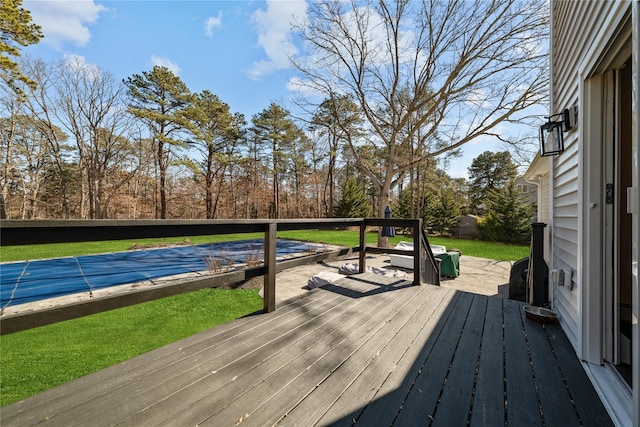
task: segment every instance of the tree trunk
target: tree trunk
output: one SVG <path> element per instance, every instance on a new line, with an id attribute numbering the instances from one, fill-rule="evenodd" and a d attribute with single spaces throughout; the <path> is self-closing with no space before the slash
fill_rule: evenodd
<path id="1" fill-rule="evenodd" d="M 167 213 L 166 194 L 166 172 L 163 167 L 160 172 L 160 184 L 159 189 L 160 195 L 159 193 L 160 199 L 160 219 L 167 219 L 166 211 Z"/>
<path id="2" fill-rule="evenodd" d="M 9 195 L 9 178 L 11 174 L 12 163 L 13 137 L 15 130 L 14 114 L 12 112 L 11 117 L 11 128 L 6 130 L 7 134 L 6 139 L 5 155 L 3 169 L 3 174 L 4 178 L 2 181 L 2 185 L 0 197 L 0 219 L 7 219 L 7 214 L 5 205 Z"/>
<path id="3" fill-rule="evenodd" d="M 273 196 L 272 215 L 270 215 L 271 218 L 278 219 L 280 206 L 279 205 L 280 201 L 279 188 L 278 160 L 277 153 L 277 145 L 274 140 L 272 149 L 273 151 L 273 185 Z"/>
<path id="4" fill-rule="evenodd" d="M 28 204 L 29 192 L 25 181 L 23 177 L 22 182 L 22 193 L 23 193 L 22 197 L 20 217 L 22 219 L 28 219 L 29 217 Z"/>
<path id="5" fill-rule="evenodd" d="M 1 194 L 0 192 L 0 219 L 7 219 L 6 209 L 5 207 L 5 203 L 4 190 Z"/>
<path id="6" fill-rule="evenodd" d="M 165 160 L 166 154 L 164 153 L 163 144 L 161 141 L 158 141 L 158 148 L 157 153 L 158 157 L 159 177 L 159 192 L 160 200 L 159 219 L 166 219 L 167 206 L 166 205 L 166 169 Z M 156 218 L 158 218 L 158 208 L 156 205 Z"/>

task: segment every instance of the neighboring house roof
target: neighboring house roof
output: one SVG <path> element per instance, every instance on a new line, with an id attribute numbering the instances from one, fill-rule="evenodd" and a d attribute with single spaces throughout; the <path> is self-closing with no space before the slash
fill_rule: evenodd
<path id="1" fill-rule="evenodd" d="M 548 158 L 544 158 L 540 156 L 538 152 L 530 164 L 527 170 L 524 174 L 525 179 L 532 179 L 541 176 L 547 175 L 549 172 L 549 162 Z"/>
<path id="2" fill-rule="evenodd" d="M 465 215 L 461 215 L 459 218 L 467 217 L 468 218 L 478 219 L 479 217 L 477 215 L 469 214 L 463 214 Z"/>

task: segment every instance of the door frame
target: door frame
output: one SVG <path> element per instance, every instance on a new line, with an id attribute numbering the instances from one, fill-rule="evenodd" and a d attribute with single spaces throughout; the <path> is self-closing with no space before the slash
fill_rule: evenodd
<path id="1" fill-rule="evenodd" d="M 591 47 L 577 70 L 579 78 L 578 104 L 582 117 L 578 124 L 579 154 L 578 277 L 577 295 L 579 306 L 579 316 L 576 349 L 579 357 L 588 363 L 584 365 L 605 405 L 616 419 L 624 425 L 637 419 L 637 400 L 638 390 L 636 385 L 638 352 L 633 350 L 634 375 L 633 388 L 631 392 L 614 368 L 604 364 L 605 346 L 609 345 L 605 339 L 606 333 L 612 333 L 611 325 L 606 323 L 607 311 L 605 307 L 606 252 L 603 248 L 606 236 L 604 198 L 606 173 L 604 156 L 605 145 L 604 141 L 605 129 L 612 130 L 613 122 L 607 119 L 604 93 L 607 83 L 606 72 L 619 68 L 632 53 L 631 11 L 621 9 L 617 15 L 612 15 L 610 24 Z M 638 197 L 635 201 L 633 218 L 634 236 L 634 245 L 633 261 L 637 261 L 637 246 L 640 241 L 637 237 L 639 204 Z M 632 150 L 634 183 L 637 183 L 638 172 L 637 168 L 638 150 L 637 142 L 633 142 Z M 609 303 L 614 298 L 610 294 Z M 638 72 L 634 64 L 634 73 Z"/>
<path id="2" fill-rule="evenodd" d="M 628 197 L 628 190 L 632 185 L 631 173 L 633 165 L 631 159 L 632 145 L 630 139 L 631 133 L 624 127 L 631 124 L 630 108 L 623 104 L 631 83 L 631 75 L 625 75 L 631 65 L 629 56 L 621 63 L 617 61 L 611 65 L 616 68 L 602 74 L 603 84 L 603 109 L 602 120 L 604 125 L 602 138 L 603 148 L 602 154 L 604 171 L 602 187 L 607 194 L 606 186 L 611 184 L 613 199 L 611 203 L 604 201 L 603 230 L 603 331 L 603 360 L 614 365 L 620 365 L 627 357 L 622 357 L 621 348 L 621 306 L 623 287 L 625 293 L 631 289 L 631 261 L 633 248 L 632 241 L 631 219 L 629 215 L 633 210 Z"/>
<path id="3" fill-rule="evenodd" d="M 615 129 L 611 114 L 607 117 L 605 93 L 607 85 L 613 86 L 613 73 L 608 73 L 622 66 L 632 52 L 630 18 L 628 14 L 622 21 L 619 29 L 611 34 L 611 41 L 603 42 L 593 47 L 603 50 L 592 50 L 579 67 L 580 85 L 580 97 L 579 106 L 583 114 L 583 119 L 579 121 L 579 140 L 581 144 L 579 164 L 580 208 L 579 223 L 580 237 L 578 270 L 582 286 L 578 286 L 579 300 L 581 304 L 581 322 L 579 322 L 578 347 L 579 356 L 586 361 L 598 365 L 603 363 L 605 316 L 604 304 L 605 294 L 603 284 L 607 270 L 604 247 L 605 232 L 604 185 L 606 177 L 605 164 L 605 134 L 609 138 L 614 138 L 613 130 Z M 637 157 L 637 146 L 632 154 Z"/>

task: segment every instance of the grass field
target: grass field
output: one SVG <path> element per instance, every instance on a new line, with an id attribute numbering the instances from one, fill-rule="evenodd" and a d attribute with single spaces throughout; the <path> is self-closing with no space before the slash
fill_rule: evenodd
<path id="1" fill-rule="evenodd" d="M 511 245 L 503 243 L 451 238 L 435 236 L 429 236 L 429 244 L 446 246 L 449 249 L 459 249 L 463 255 L 473 256 L 504 261 L 514 261 L 528 256 L 530 251 L 529 246 L 515 245 Z M 299 240 L 314 242 L 319 242 L 350 247 L 358 246 L 359 242 L 359 233 L 352 231 L 333 231 L 311 230 L 302 230 L 298 231 L 282 232 L 278 233 L 278 237 Z M 397 236 L 389 239 L 390 244 L 396 244 L 401 241 L 412 241 L 412 237 L 406 236 Z M 367 244 L 375 244 L 377 241 L 377 233 L 367 233 Z"/>
<path id="2" fill-rule="evenodd" d="M 183 242 L 185 238 L 168 238 L 166 239 L 145 239 L 95 242 L 69 243 L 33 245 L 25 246 L 6 246 L 0 248 L 0 262 L 7 262 L 25 260 L 33 260 L 46 258 L 83 255 L 124 251 L 128 250 L 134 245 Z M 507 261 L 513 261 L 528 256 L 529 246 L 508 245 L 501 243 L 449 238 L 433 236 L 428 238 L 430 243 L 458 249 L 465 255 L 475 256 L 492 259 Z M 278 233 L 278 237 L 282 238 L 313 242 L 318 242 L 341 246 L 352 247 L 359 246 L 359 233 L 355 231 L 343 230 L 298 230 Z M 250 233 L 246 234 L 236 234 L 189 237 L 189 241 L 194 244 L 200 244 L 249 239 L 257 239 L 265 237 L 262 233 Z M 375 244 L 377 240 L 377 233 L 367 233 L 367 244 Z M 411 240 L 411 237 L 401 236 L 390 238 L 390 244 L 395 244 L 402 240 Z"/>
<path id="3" fill-rule="evenodd" d="M 0 405 L 5 405 L 146 352 L 228 321 L 262 309 L 262 300 L 255 290 L 206 289 L 185 294 L 7 335 L 0 337 Z M 180 242 L 185 239 L 158 239 L 1 247 L 0 258 L 1 262 L 124 251 L 135 245 Z M 528 256 L 529 247 L 437 237 L 430 237 L 430 243 L 458 249 L 465 255 L 508 261 L 513 261 Z M 351 247 L 359 246 L 359 233 L 354 231 L 332 231 L 302 230 L 279 233 L 277 237 Z M 230 235 L 200 236 L 188 238 L 193 244 L 261 238 L 261 233 Z M 377 233 L 368 233 L 367 244 L 377 243 Z M 391 244 L 412 239 L 401 235 L 390 239 Z"/>
<path id="4" fill-rule="evenodd" d="M 198 291 L 136 305 L 2 336 L 0 340 L 0 358 L 2 365 L 0 372 L 0 405 L 8 404 L 112 365 L 234 319 L 262 309 L 262 299 L 256 290 L 203 289 Z"/>

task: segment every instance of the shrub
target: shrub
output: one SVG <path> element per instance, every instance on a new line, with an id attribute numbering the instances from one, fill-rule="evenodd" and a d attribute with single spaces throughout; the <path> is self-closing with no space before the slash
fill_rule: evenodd
<path id="1" fill-rule="evenodd" d="M 509 243 L 522 243 L 530 240 L 531 230 L 531 224 L 534 219 L 534 207 L 527 203 L 517 189 L 513 180 L 499 190 L 492 191 L 488 200 L 488 213 L 477 223 L 483 240 L 495 241 Z"/>
<path id="2" fill-rule="evenodd" d="M 341 196 L 334 210 L 334 216 L 341 218 L 361 218 L 371 216 L 371 206 L 367 197 L 364 191 L 357 181 L 355 177 L 347 177 L 342 188 Z"/>

